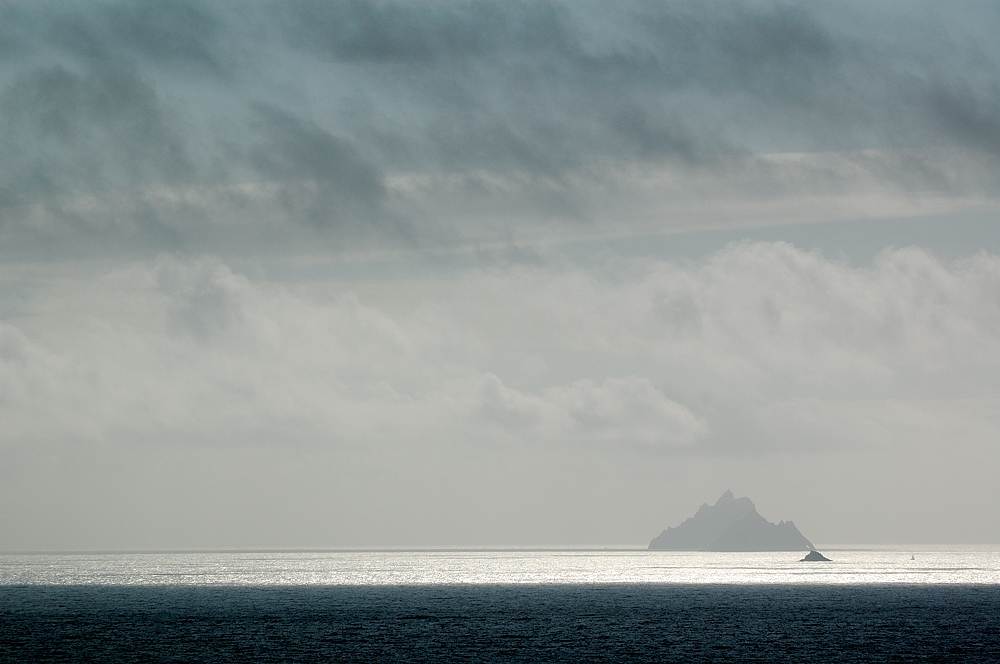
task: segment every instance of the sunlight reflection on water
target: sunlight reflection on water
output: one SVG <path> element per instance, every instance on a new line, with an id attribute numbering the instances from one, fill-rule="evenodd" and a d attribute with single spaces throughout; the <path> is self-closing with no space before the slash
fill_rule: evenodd
<path id="1" fill-rule="evenodd" d="M 799 562 L 804 552 L 707 553 L 634 550 L 470 550 L 134 553 L 0 555 L 0 585 L 166 585 L 311 585 L 548 584 L 659 583 L 686 584 L 1000 584 L 1000 547 L 950 547 L 827 547 L 822 550 L 833 561 L 818 563 Z"/>

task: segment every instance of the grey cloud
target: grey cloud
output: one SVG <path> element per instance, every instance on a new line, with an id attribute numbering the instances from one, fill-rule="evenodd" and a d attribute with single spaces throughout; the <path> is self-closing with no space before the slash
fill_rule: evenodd
<path id="1" fill-rule="evenodd" d="M 950 86 L 938 85 L 929 91 L 929 110 L 946 132 L 954 136 L 959 141 L 987 153 L 1000 156 L 1000 79 L 995 84 L 978 95 L 968 86 Z"/>
<path id="2" fill-rule="evenodd" d="M 446 3 L 425 2 L 411 3 L 379 3 L 368 0 L 351 0 L 339 3 L 304 2 L 272 9 L 275 19 L 282 24 L 285 40 L 293 47 L 317 51 L 337 61 L 365 64 L 394 64 L 417 68 L 463 58 L 489 57 L 498 53 L 517 53 L 527 50 L 555 52 L 568 41 L 569 15 L 562 6 L 549 2 L 526 3 L 518 1 L 500 4 L 479 1 Z"/>
<path id="3" fill-rule="evenodd" d="M 389 91 L 414 103 L 412 121 L 425 126 L 426 135 L 400 135 L 396 142 L 420 141 L 407 153 L 426 164 L 428 157 L 440 168 L 526 169 L 551 175 L 584 164 L 591 156 L 692 156 L 694 147 L 703 151 L 710 146 L 674 138 L 687 132 L 686 124 L 677 113 L 666 112 L 655 95 L 679 88 L 695 76 L 690 72 L 674 73 L 679 58 L 697 68 L 699 59 L 669 40 L 657 45 L 658 34 L 639 44 L 587 44 L 591 32 L 586 9 L 578 15 L 570 7 L 555 3 L 494 5 L 487 3 L 392 5 L 356 2 L 348 5 L 311 6 L 304 19 L 286 34 L 289 43 L 365 69 Z M 625 19 L 623 28 L 634 29 L 640 27 Z M 396 41 L 386 32 L 400 33 Z M 388 66 L 401 68 L 396 75 Z"/>
<path id="4" fill-rule="evenodd" d="M 722 5 L 655 5 L 638 3 L 610 12 L 595 4 L 569 5 L 549 2 L 496 4 L 473 2 L 404 4 L 356 2 L 300 5 L 278 12 L 285 20 L 285 40 L 293 47 L 358 68 L 378 86 L 361 84 L 372 104 L 388 103 L 384 95 L 409 101 L 408 132 L 394 132 L 391 125 L 369 126 L 360 119 L 354 127 L 368 144 L 393 146 L 398 168 L 526 170 L 552 177 L 586 165 L 593 158 L 710 160 L 719 153 L 733 150 L 733 137 L 720 136 L 718 124 L 704 125 L 678 98 L 688 94 L 749 93 L 774 96 L 773 86 L 780 86 L 784 97 L 798 99 L 819 69 L 830 69 L 833 48 L 807 14 L 801 10 L 756 12 Z"/>
<path id="5" fill-rule="evenodd" d="M 742 91 L 795 104 L 802 101 L 801 95 L 820 80 L 829 79 L 845 54 L 815 17 L 805 7 L 793 5 L 751 5 L 736 3 L 680 3 L 668 6 L 649 5 L 650 14 L 640 12 L 636 22 L 648 39 L 649 54 L 655 56 L 656 68 L 646 70 L 663 88 L 699 87 L 722 92 Z"/>
<path id="6" fill-rule="evenodd" d="M 165 315 L 166 327 L 173 333 L 190 336 L 200 340 L 213 340 L 225 337 L 226 333 L 245 322 L 246 317 L 241 297 L 246 289 L 245 283 L 224 267 L 209 261 L 192 266 L 181 265 L 173 261 L 161 260 L 154 270 L 153 276 L 159 293 L 165 296 L 167 302 Z"/>
<path id="7" fill-rule="evenodd" d="M 869 419 L 873 411 L 892 421 L 919 402 L 998 394 L 1000 358 L 1000 259 L 987 253 L 947 265 L 918 249 L 886 251 L 871 267 L 854 268 L 784 243 L 745 243 L 730 246 L 697 265 L 650 260 L 623 267 L 612 261 L 599 270 L 546 266 L 464 270 L 453 283 L 392 285 L 393 298 L 424 301 L 417 310 L 394 311 L 390 303 L 366 302 L 335 284 L 310 294 L 245 277 L 217 259 L 181 260 L 167 256 L 74 285 L 75 292 L 43 287 L 35 296 L 38 314 L 28 310 L 0 325 L 0 409 L 6 425 L 0 444 L 20 444 L 46 411 L 60 412 L 44 424 L 54 442 L 84 422 L 95 440 L 124 430 L 162 438 L 181 429 L 198 441 L 237 444 L 248 436 L 259 445 L 285 445 L 284 424 L 307 444 L 399 446 L 524 444 L 697 451 L 725 454 L 758 454 L 887 444 L 887 425 Z M 503 349 L 543 369 L 531 385 L 513 373 L 510 359 L 498 363 L 486 350 Z M 48 323 L 46 336 L 34 332 L 30 321 L 41 314 Z M 559 369 L 559 357 L 580 358 Z M 830 424 L 842 417 L 848 434 Z"/>
<path id="8" fill-rule="evenodd" d="M 584 269 L 566 263 L 462 270 L 450 280 L 384 282 L 362 297 L 349 292 L 363 283 L 280 285 L 242 275 L 219 260 L 169 257 L 85 275 L 47 266 L 27 301 L 19 301 L 0 324 L 0 450 L 8 543 L 25 541 L 42 532 L 58 539 L 65 530 L 41 496 L 79 506 L 84 520 L 113 531 L 118 525 L 91 495 L 67 488 L 63 476 L 103 485 L 129 475 L 103 461 L 137 457 L 145 475 L 212 505 L 222 499 L 213 489 L 239 458 L 267 458 L 259 476 L 285 512 L 320 503 L 352 513 L 374 500 L 391 512 L 417 501 L 426 521 L 438 521 L 441 507 L 466 500 L 469 486 L 488 480 L 500 488 L 487 502 L 510 520 L 578 495 L 620 500 L 607 521 L 630 520 L 640 535 L 656 511 L 638 516 L 629 504 L 695 472 L 698 479 L 685 492 L 724 474 L 784 487 L 791 499 L 820 483 L 826 501 L 920 492 L 931 481 L 949 512 L 968 498 L 950 491 L 958 484 L 994 487 L 1000 385 L 1000 257 L 984 254 L 947 264 L 915 248 L 887 251 L 872 265 L 856 268 L 783 243 L 741 243 L 699 262 L 610 261 Z M 316 455 L 331 457 L 318 482 L 348 491 L 305 499 L 293 492 Z M 574 498 L 560 517 L 579 520 L 580 536 L 615 541 Z M 510 355 L 524 356 L 538 372 L 532 384 L 517 375 Z M 472 535 L 461 525 L 477 521 L 472 513 L 442 533 L 455 544 Z M 9 297 L 20 270 L 3 265 L 0 305 Z M 914 523 L 914 538 L 943 527 L 921 513 Z M 201 518 L 154 497 L 148 503 L 186 520 Z M 263 531 L 254 503 L 233 508 Z M 910 479 L 885 492 L 887 467 Z M 521 485 L 533 491 L 517 509 L 508 506 Z M 154 458 L 179 458 L 176 470 L 164 469 Z M 10 519 L 30 503 L 37 518 Z M 860 470 L 865 482 L 844 484 L 843 476 Z M 65 463 L 65 476 L 44 472 L 54 462 Z M 555 543 L 551 531 L 541 527 L 536 541 Z M 942 462 L 958 475 L 942 480 Z M 409 532 L 390 529 L 389 544 Z M 122 495 L 147 496 L 139 485 Z M 204 474 L 192 485 L 190 467 Z"/>
<path id="9" fill-rule="evenodd" d="M 256 119 L 251 126 L 265 139 L 263 144 L 252 149 L 246 156 L 247 161 L 258 172 L 270 181 L 285 183 L 293 188 L 282 194 L 287 206 L 304 205 L 302 212 L 308 220 L 317 225 L 328 225 L 348 211 L 342 208 L 349 207 L 358 212 L 371 213 L 385 195 L 381 173 L 372 165 L 366 162 L 349 142 L 332 135 L 315 124 L 301 119 L 272 106 L 255 103 L 253 107 Z M 313 194 L 309 191 L 312 186 L 317 190 Z"/>
<path id="10" fill-rule="evenodd" d="M 330 2 L 10 2 L 0 2 L 0 505 L 4 541 L 135 546 L 106 507 L 128 502 L 138 523 L 155 513 L 210 531 L 197 506 L 227 504 L 249 533 L 264 531 L 257 507 L 300 516 L 309 542 L 330 545 L 311 515 L 355 525 L 333 538 L 354 545 L 381 527 L 385 544 L 518 540 L 495 524 L 533 522 L 538 542 L 553 541 L 553 525 L 592 543 L 598 514 L 611 526 L 595 535 L 607 542 L 641 541 L 668 494 L 685 500 L 717 482 L 747 482 L 806 502 L 849 534 L 857 522 L 829 506 L 881 504 L 911 515 L 914 539 L 933 531 L 913 495 L 943 514 L 980 504 L 978 523 L 995 523 L 1000 375 L 1000 258 L 971 252 L 993 241 L 998 209 L 1000 11 L 989 3 L 750 2 L 389 0 Z M 703 255 L 753 226 L 762 239 L 844 237 L 869 246 L 859 267 L 781 242 L 735 243 L 701 260 L 657 260 L 649 255 Z M 964 235 L 952 263 L 934 257 L 946 234 Z M 865 222 L 790 230 L 788 224 L 895 218 L 874 229 Z M 935 233 L 894 231 L 931 211 Z M 929 238 L 929 248 L 873 250 L 902 238 Z M 206 539 L 176 540 L 151 524 L 163 546 L 205 546 Z M 30 255 L 104 260 L 26 261 Z M 972 209 L 981 223 L 950 226 Z M 715 234 L 650 235 L 709 227 Z M 638 259 L 607 257 L 617 247 Z M 307 476 L 314 490 L 296 493 Z"/>
<path id="11" fill-rule="evenodd" d="M 167 0 L 155 3 L 115 2 L 107 3 L 70 3 L 44 1 L 24 4 L 6 3 L 0 10 L 0 54 L 27 56 L 40 53 L 48 49 L 94 64 L 121 66 L 140 60 L 158 65 L 190 68 L 195 72 L 223 75 L 226 68 L 219 42 L 223 26 L 222 21 L 203 6 L 182 0 Z"/>
<path id="12" fill-rule="evenodd" d="M 46 202 L 75 195 L 100 195 L 117 184 L 134 185 L 152 182 L 172 183 L 182 181 L 191 171 L 181 136 L 169 125 L 154 89 L 133 71 L 110 69 L 81 74 L 59 66 L 28 71 L 6 89 L 0 98 L 0 138 L 4 145 L 5 158 L 0 165 L 4 174 L 5 205 Z"/>
<path id="13" fill-rule="evenodd" d="M 683 124 L 679 122 L 674 126 L 667 126 L 657 121 L 655 111 L 651 111 L 632 105 L 623 104 L 610 120 L 609 127 L 615 130 L 624 138 L 631 141 L 640 155 L 652 157 L 662 153 L 673 153 L 687 158 L 692 161 L 698 161 L 698 143 L 683 128 Z"/>
<path id="14" fill-rule="evenodd" d="M 96 51 L 110 44 L 117 44 L 128 53 L 144 56 L 155 62 L 172 62 L 194 65 L 211 73 L 221 73 L 224 66 L 215 52 L 223 23 L 202 5 L 189 2 L 168 1 L 164 2 L 115 5 L 107 7 L 99 16 L 97 33 L 82 39 L 87 49 Z M 53 37 L 53 41 L 67 47 L 73 42 L 68 39 L 64 41 L 58 31 Z"/>
<path id="15" fill-rule="evenodd" d="M 31 28 L 33 22 L 31 12 L 26 8 L 10 4 L 6 4 L 0 8 L 0 59 L 7 60 L 30 49 L 33 36 Z"/>
<path id="16" fill-rule="evenodd" d="M 923 31 L 901 17 L 867 16 L 861 6 L 715 3 L 632 3 L 612 9 L 589 3 L 375 3 L 299 4 L 285 11 L 285 39 L 291 46 L 358 68 L 367 79 L 361 88 L 376 107 L 387 102 L 385 95 L 410 102 L 407 129 L 359 124 L 354 127 L 366 144 L 396 146 L 382 155 L 396 168 L 525 169 L 550 176 L 579 168 L 598 158 L 711 162 L 722 155 L 758 150 L 846 149 L 937 143 L 937 137 L 951 132 L 925 100 L 941 81 L 978 80 L 996 66 L 996 54 L 977 53 L 977 43 L 959 44 L 945 35 L 927 42 Z M 842 17 L 870 24 L 855 34 L 843 33 Z M 942 54 L 931 62 L 914 58 L 923 49 Z"/>
<path id="17" fill-rule="evenodd" d="M 793 78 L 804 84 L 819 71 L 836 66 L 838 47 L 815 18 L 801 6 L 785 5 L 756 7 L 737 3 L 634 3 L 609 10 L 596 3 L 520 2 L 505 3 L 467 2 L 380 3 L 358 0 L 346 3 L 309 3 L 285 6 L 273 13 L 284 22 L 284 37 L 290 46 L 329 55 L 333 60 L 365 65 L 401 65 L 411 72 L 440 67 L 457 73 L 473 62 L 486 61 L 496 70 L 512 66 L 525 76 L 550 76 L 553 82 L 593 87 L 586 83 L 646 83 L 665 90 L 690 86 L 749 89 L 753 85 L 789 85 Z M 604 35 L 604 28 L 615 30 L 614 36 Z"/>
<path id="18" fill-rule="evenodd" d="M 490 32 L 484 18 L 504 19 L 504 10 L 483 5 L 471 6 L 379 4 L 356 0 L 342 3 L 309 2 L 272 10 L 276 19 L 284 23 L 285 38 L 291 46 L 318 50 L 339 61 L 417 65 L 433 62 L 442 56 L 450 57 L 480 54 L 486 47 Z"/>
<path id="19" fill-rule="evenodd" d="M 373 2 L 354 0 L 342 3 L 9 3 L 1 9 L 0 54 L 9 63 L 2 86 L 0 178 L 9 251 L 44 236 L 58 247 L 60 234 L 110 229 L 103 243 L 120 247 L 120 230 L 139 248 L 185 247 L 213 251 L 281 251 L 317 241 L 349 251 L 358 247 L 445 246 L 590 229 L 595 233 L 662 230 L 693 207 L 707 209 L 724 193 L 735 209 L 752 199 L 774 201 L 836 190 L 846 197 L 880 187 L 900 197 L 930 188 L 944 196 L 995 195 L 1000 183 L 981 163 L 997 159 L 996 76 L 1000 55 L 984 36 L 996 15 L 968 8 L 951 15 L 872 9 L 863 4 L 791 3 L 599 3 Z M 836 151 L 848 167 L 805 175 L 761 158 L 761 154 Z M 679 190 L 636 207 L 635 183 L 622 180 L 629 171 L 666 169 Z M 655 215 L 662 228 L 631 227 Z M 930 24 L 939 19 L 950 28 L 937 35 Z M 872 157 L 871 150 L 910 152 Z M 687 196 L 677 212 L 665 206 Z"/>
<path id="20" fill-rule="evenodd" d="M 168 227 L 157 212 L 135 199 L 135 192 L 154 183 L 162 187 L 190 182 L 193 169 L 182 138 L 171 125 L 152 87 L 131 69 L 110 69 L 81 73 L 58 66 L 27 71 L 0 94 L 0 142 L 5 157 L 0 161 L 0 226 L 8 237 L 36 245 L 40 242 L 69 250 L 80 249 L 79 241 L 91 242 L 98 252 L 103 245 L 118 246 L 124 240 L 158 248 L 175 248 L 180 240 L 176 231 Z M 122 216 L 117 200 L 134 198 Z"/>

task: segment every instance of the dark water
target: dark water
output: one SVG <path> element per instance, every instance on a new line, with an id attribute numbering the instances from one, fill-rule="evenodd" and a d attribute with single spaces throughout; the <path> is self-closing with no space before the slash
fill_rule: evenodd
<path id="1" fill-rule="evenodd" d="M 452 585 L 405 587 L 164 587 L 52 586 L 0 587 L 0 662 L 185 662 L 189 661 L 290 662 L 655 662 L 1000 662 L 1000 586 L 760 586 L 596 585 L 482 586 Z"/>

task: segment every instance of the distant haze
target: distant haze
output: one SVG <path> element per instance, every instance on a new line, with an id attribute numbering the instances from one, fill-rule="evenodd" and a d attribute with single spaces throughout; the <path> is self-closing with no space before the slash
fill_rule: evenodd
<path id="1" fill-rule="evenodd" d="M 770 520 L 791 520 L 815 543 L 1000 543 L 1000 32 L 996 3 L 717 2 L 356 2 L 4 2 L 0 18 L 0 551 L 381 546 L 645 545 L 730 487 Z"/>

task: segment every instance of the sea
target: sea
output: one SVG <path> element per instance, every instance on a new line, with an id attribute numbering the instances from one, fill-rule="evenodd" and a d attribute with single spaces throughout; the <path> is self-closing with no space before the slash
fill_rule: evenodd
<path id="1" fill-rule="evenodd" d="M 823 547 L 831 562 L 800 562 L 803 553 L 710 553 L 609 549 L 397 550 L 45 553 L 0 555 L 0 662 L 1000 662 L 1000 547 L 909 547 Z"/>

